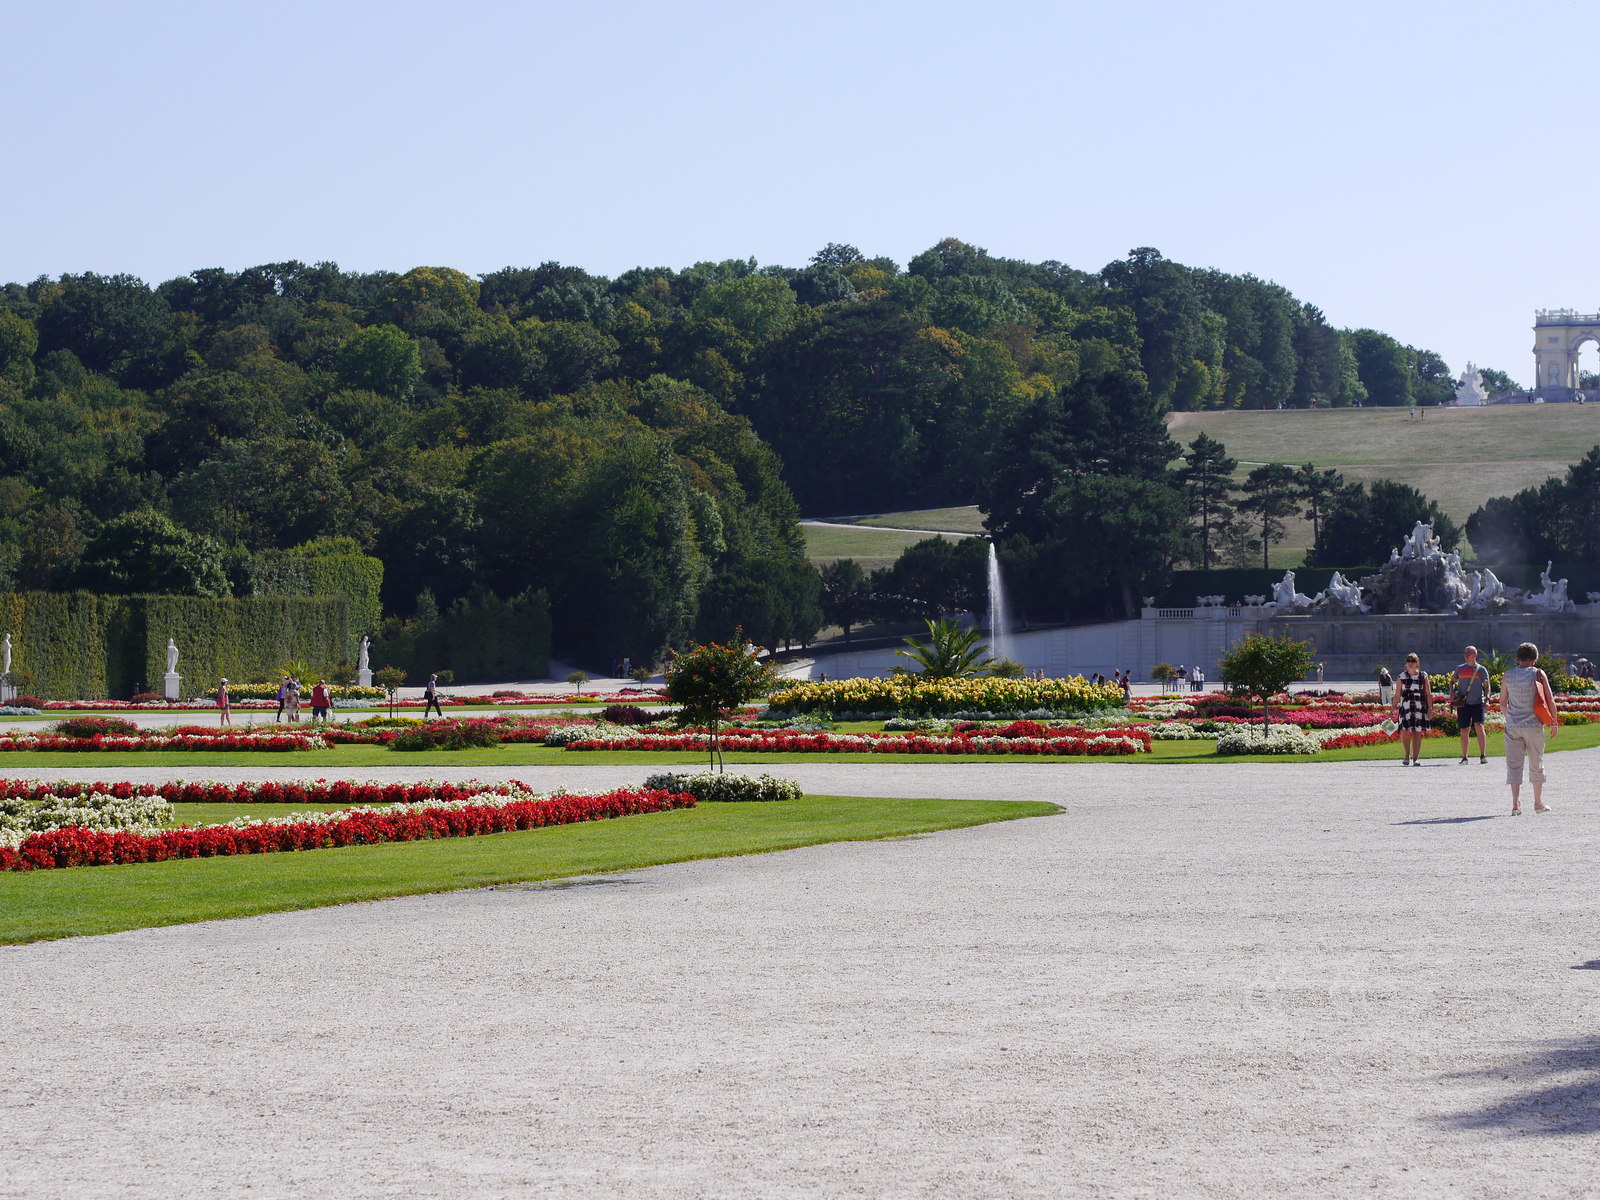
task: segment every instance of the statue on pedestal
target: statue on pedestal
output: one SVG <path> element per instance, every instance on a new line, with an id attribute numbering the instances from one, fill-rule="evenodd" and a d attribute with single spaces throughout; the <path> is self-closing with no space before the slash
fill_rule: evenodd
<path id="1" fill-rule="evenodd" d="M 179 657 L 179 652 L 173 639 L 169 637 L 169 641 L 166 649 L 166 670 L 168 674 L 172 674 L 176 672 L 176 668 Z"/>
<path id="2" fill-rule="evenodd" d="M 1280 612 L 1311 608 L 1312 602 L 1311 598 L 1295 590 L 1295 576 L 1293 570 L 1287 570 L 1282 580 L 1273 586 L 1273 606 Z"/>

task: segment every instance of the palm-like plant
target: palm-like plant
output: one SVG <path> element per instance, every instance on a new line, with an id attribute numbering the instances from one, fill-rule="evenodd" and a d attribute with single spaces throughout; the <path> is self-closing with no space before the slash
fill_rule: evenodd
<path id="1" fill-rule="evenodd" d="M 989 647 L 981 642 L 981 632 L 976 627 L 963 629 L 955 620 L 926 620 L 929 641 L 925 644 L 912 637 L 902 638 L 909 649 L 894 652 L 917 663 L 924 677 L 934 679 L 966 678 L 983 674 L 991 670 L 998 661 L 988 654 Z"/>

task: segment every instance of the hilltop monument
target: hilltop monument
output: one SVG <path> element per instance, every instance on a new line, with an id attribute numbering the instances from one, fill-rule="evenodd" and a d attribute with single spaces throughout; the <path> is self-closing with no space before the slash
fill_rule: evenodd
<path id="1" fill-rule="evenodd" d="M 1483 383 L 1480 372 L 1470 360 L 1457 384 L 1455 399 L 1456 405 L 1461 407 L 1486 405 L 1488 401 L 1488 395 Z"/>

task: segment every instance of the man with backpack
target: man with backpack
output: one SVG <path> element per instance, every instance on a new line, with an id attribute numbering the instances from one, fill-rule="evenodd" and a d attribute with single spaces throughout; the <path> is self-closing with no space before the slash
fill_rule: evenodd
<path id="1" fill-rule="evenodd" d="M 432 674 L 429 678 L 424 691 L 425 706 L 424 715 L 425 720 L 431 708 L 442 719 L 442 712 L 437 685 L 437 674 Z"/>

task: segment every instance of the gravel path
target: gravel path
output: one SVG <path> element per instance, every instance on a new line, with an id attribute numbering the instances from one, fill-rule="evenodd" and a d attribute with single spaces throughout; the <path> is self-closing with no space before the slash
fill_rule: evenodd
<path id="1" fill-rule="evenodd" d="M 1348 763 L 1165 769 L 1103 764 L 804 764 L 779 768 L 819 792 L 1056 799 L 1068 814 L 914 838 L 665 867 L 557 884 L 492 889 L 0 949 L 0 979 L 10 1012 L 0 1073 L 0 1197 L 743 1197 L 1592 1196 L 1600 1130 L 1600 956 L 1593 901 L 1600 821 L 1580 778 L 1594 778 L 1600 751 L 1553 756 L 1550 816 L 1508 819 L 1501 767 Z M 539 786 L 638 782 L 639 767 L 516 769 Z"/>

